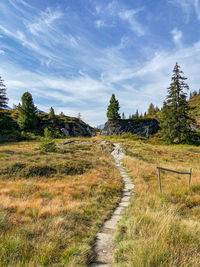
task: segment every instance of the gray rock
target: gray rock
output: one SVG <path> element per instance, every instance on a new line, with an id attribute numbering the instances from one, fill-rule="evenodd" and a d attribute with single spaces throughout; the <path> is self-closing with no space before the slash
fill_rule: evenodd
<path id="1" fill-rule="evenodd" d="M 155 134 L 159 129 L 159 122 L 155 119 L 139 119 L 137 120 L 111 120 L 107 121 L 104 128 L 101 132 L 100 135 L 110 136 L 111 135 L 121 135 L 127 133 L 137 134 L 137 135 L 149 138 L 149 135 Z"/>
<path id="2" fill-rule="evenodd" d="M 61 128 L 61 132 L 66 136 L 95 136 L 96 134 L 93 128 L 89 126 L 86 124 L 81 124 L 80 122 L 76 121 L 72 122 L 74 123 L 65 123 L 63 128 Z"/>

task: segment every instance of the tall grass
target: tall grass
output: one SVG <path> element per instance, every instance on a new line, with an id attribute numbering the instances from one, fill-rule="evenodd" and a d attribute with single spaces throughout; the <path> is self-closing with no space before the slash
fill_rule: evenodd
<path id="1" fill-rule="evenodd" d="M 105 219 L 114 207 L 120 196 L 122 186 L 120 177 L 115 168 L 109 153 L 100 149 L 98 145 L 92 143 L 97 141 L 91 139 L 91 145 L 85 145 L 73 144 L 60 148 L 54 153 L 41 153 L 39 149 L 39 142 L 26 142 L 2 145 L 0 147 L 0 251 L 0 266 L 86 266 L 92 257 L 92 249 L 97 231 Z"/>
<path id="2" fill-rule="evenodd" d="M 115 239 L 116 243 L 115 258 L 116 266 L 135 266 L 139 267 L 168 266 L 181 267 L 192 266 L 196 267 L 200 266 L 200 164 L 200 148 L 192 146 L 182 145 L 167 146 L 163 144 L 157 145 L 150 142 L 121 140 L 123 148 L 128 156 L 124 161 L 125 166 L 130 175 L 134 179 L 135 191 L 131 204 L 121 222 Z M 182 175 L 165 172 L 161 172 L 161 176 L 163 189 L 163 193 L 160 195 L 158 182 L 157 165 L 171 169 L 183 171 L 188 171 L 192 166 L 192 182 L 190 190 L 188 188 L 188 175 Z"/>

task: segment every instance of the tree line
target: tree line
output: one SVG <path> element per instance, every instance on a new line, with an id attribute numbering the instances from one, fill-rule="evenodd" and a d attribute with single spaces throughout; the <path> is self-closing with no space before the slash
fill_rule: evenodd
<path id="1" fill-rule="evenodd" d="M 143 114 L 139 114 L 138 110 L 136 110 L 135 114 L 129 114 L 128 119 L 137 119 L 154 118 L 158 119 L 160 123 L 161 133 L 164 140 L 168 143 L 174 143 L 189 142 L 194 139 L 195 133 L 192 129 L 192 126 L 195 122 L 191 115 L 191 108 L 187 99 L 187 92 L 189 88 L 183 73 L 180 68 L 177 62 L 174 68 L 170 85 L 167 89 L 167 95 L 162 107 L 161 110 L 156 106 L 151 103 L 147 111 Z M 22 102 L 15 108 L 18 110 L 18 114 L 16 122 L 21 131 L 34 131 L 38 126 L 38 117 L 36 113 L 38 112 L 37 108 L 34 104 L 32 96 L 29 92 L 25 92 L 22 96 Z M 119 114 L 120 105 L 114 94 L 112 94 L 107 110 L 107 118 L 111 120 L 125 120 L 126 118 L 125 113 Z M 0 78 L 0 111 L 6 108 L 8 103 L 8 99 L 6 93 L 6 87 L 1 77 Z M 55 121 L 57 119 L 53 108 L 51 106 L 48 117 L 51 121 Z M 199 92 L 195 91 L 189 95 L 189 100 L 200 94 L 200 89 Z M 8 125 L 9 118 L 3 119 L 3 113 L 0 112 L 0 121 L 6 122 Z M 78 119 L 82 118 L 80 112 L 78 115 Z M 64 116 L 63 112 L 61 112 L 60 116 Z"/>
<path id="2" fill-rule="evenodd" d="M 13 109 L 11 110 L 8 109 L 8 99 L 6 91 L 6 87 L 1 77 L 0 78 L 0 138 L 0 142 L 5 141 L 14 141 L 30 139 L 35 138 L 35 136 L 39 136 L 44 135 L 45 126 L 47 127 L 51 133 L 52 137 L 56 138 L 64 137 L 63 136 L 59 129 L 63 128 L 64 122 L 79 120 L 80 123 L 82 123 L 81 119 L 81 115 L 79 112 L 76 118 L 69 118 L 62 112 L 58 115 L 55 114 L 53 107 L 51 107 L 49 113 L 41 112 L 35 105 L 31 93 L 27 92 L 24 93 L 21 98 L 21 102 L 17 105 L 13 105 Z"/>
<path id="3" fill-rule="evenodd" d="M 176 62 L 173 72 L 170 85 L 167 89 L 167 95 L 162 107 L 160 111 L 156 105 L 156 107 L 151 103 L 148 109 L 148 111 L 143 114 L 139 114 L 137 109 L 135 114 L 129 115 L 129 119 L 141 119 L 149 117 L 155 118 L 159 120 L 160 124 L 162 138 L 168 143 L 185 143 L 196 142 L 199 137 L 192 128 L 192 126 L 195 122 L 191 115 L 191 108 L 187 99 L 187 91 L 189 90 L 189 86 L 186 82 L 186 78 L 181 70 L 179 65 Z M 124 113 L 120 117 L 119 110 L 119 101 L 116 99 L 114 93 L 111 97 L 110 102 L 107 109 L 107 116 L 109 120 L 126 119 Z M 199 92 L 195 91 L 191 93 L 189 99 L 200 94 L 200 89 Z"/>

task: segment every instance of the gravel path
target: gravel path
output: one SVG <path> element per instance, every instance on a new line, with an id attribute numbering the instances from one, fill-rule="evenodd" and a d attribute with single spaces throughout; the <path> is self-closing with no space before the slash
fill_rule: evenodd
<path id="1" fill-rule="evenodd" d="M 134 186 L 126 172 L 123 166 L 121 161 L 125 156 L 119 144 L 114 144 L 114 149 L 112 153 L 111 153 L 115 161 L 115 163 L 122 177 L 124 182 L 124 186 L 123 190 L 122 197 L 117 207 L 114 211 L 111 217 L 106 221 L 105 222 L 101 230 L 102 231 L 97 234 L 97 238 L 95 246 L 95 251 L 96 257 L 94 262 L 89 265 L 89 266 L 93 267 L 100 266 L 109 267 L 113 266 L 113 253 L 114 245 L 112 240 L 115 233 L 117 229 L 117 225 L 123 214 L 128 206 L 130 202 L 130 198 L 133 191 Z M 101 143 L 106 144 L 106 140 Z"/>

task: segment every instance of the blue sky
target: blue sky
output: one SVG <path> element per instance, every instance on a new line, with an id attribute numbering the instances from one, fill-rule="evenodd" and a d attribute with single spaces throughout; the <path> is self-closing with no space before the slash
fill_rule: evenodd
<path id="1" fill-rule="evenodd" d="M 10 106 L 20 103 L 21 95 L 26 91 L 32 92 L 35 104 L 41 109 L 47 112 L 52 105 L 57 113 L 63 111 L 66 115 L 75 116 L 80 112 L 84 120 L 94 126 L 106 122 L 106 111 L 112 92 L 120 102 L 120 112 L 125 114 L 134 113 L 138 108 L 139 112 L 145 112 L 151 102 L 160 107 L 166 95 L 166 89 L 169 85 L 173 68 L 177 60 L 184 72 L 191 90 L 198 90 L 200 86 L 200 0 L 77 0 L 0 0 L 0 74 L 6 83 Z"/>

